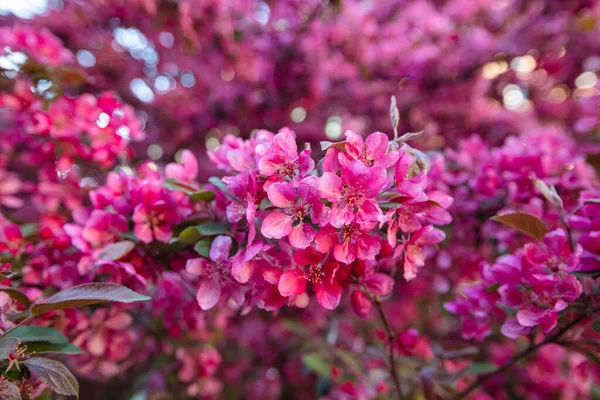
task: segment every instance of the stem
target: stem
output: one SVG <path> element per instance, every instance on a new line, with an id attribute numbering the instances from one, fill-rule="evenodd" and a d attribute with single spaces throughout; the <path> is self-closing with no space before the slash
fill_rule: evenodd
<path id="1" fill-rule="evenodd" d="M 464 399 L 486 382 L 497 375 L 507 370 L 521 360 L 545 345 L 556 341 L 573 327 L 588 317 L 588 314 L 582 314 L 555 333 L 547 337 L 542 341 L 537 344 L 532 343 L 525 349 L 519 353 L 502 366 L 491 372 L 480 376 L 470 385 L 463 391 L 454 396 L 452 400 L 459 400 Z"/>
<path id="2" fill-rule="evenodd" d="M 564 218 L 561 213 L 561 221 L 566 231 L 570 248 L 571 253 L 575 253 L 575 244 L 573 239 L 572 232 L 568 224 Z"/>
<path id="3" fill-rule="evenodd" d="M 386 316 L 380 301 L 376 297 L 372 297 L 371 300 L 377 310 L 378 314 L 383 325 L 387 336 L 389 347 L 389 351 L 388 355 L 390 367 L 390 374 L 397 394 L 397 398 L 400 400 L 404 399 L 401 389 L 399 377 L 396 366 L 394 355 L 394 350 L 393 343 L 396 337 L 396 336 Z"/>
<path id="4" fill-rule="evenodd" d="M 30 315 L 20 322 L 11 328 L 4 332 L 0 335 L 0 338 L 4 337 L 9 333 L 13 331 L 19 327 L 20 326 L 34 319 L 34 316 L 30 314 Z"/>

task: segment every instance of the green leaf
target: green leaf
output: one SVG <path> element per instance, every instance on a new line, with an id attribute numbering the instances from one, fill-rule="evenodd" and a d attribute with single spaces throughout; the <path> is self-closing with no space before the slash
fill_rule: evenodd
<path id="1" fill-rule="evenodd" d="M 572 275 L 583 278 L 587 277 L 591 277 L 595 278 L 600 276 L 600 271 L 598 270 L 593 270 L 591 271 L 574 271 L 569 273 L 572 274 Z"/>
<path id="2" fill-rule="evenodd" d="M 195 243 L 200 239 L 202 235 L 199 231 L 196 226 L 191 226 L 186 228 L 178 235 L 178 239 L 182 242 L 186 244 L 190 244 Z"/>
<path id="3" fill-rule="evenodd" d="M 259 208 L 259 209 L 264 210 L 274 206 L 269 200 L 268 198 L 264 198 L 261 202 Z"/>
<path id="4" fill-rule="evenodd" d="M 205 190 L 198 190 L 195 188 L 186 184 L 172 179 L 165 180 L 164 186 L 170 190 L 174 191 L 178 191 L 187 194 L 191 199 L 191 200 L 199 202 L 204 201 L 208 202 L 212 201 L 215 197 L 215 193 L 211 191 Z"/>
<path id="5" fill-rule="evenodd" d="M 0 398 L 6 400 L 22 400 L 18 386 L 12 382 L 5 379 L 0 379 Z"/>
<path id="6" fill-rule="evenodd" d="M 593 330 L 598 333 L 600 333 L 600 320 L 596 320 L 593 325 Z"/>
<path id="7" fill-rule="evenodd" d="M 498 368 L 497 366 L 491 363 L 485 363 L 481 362 L 483 363 L 474 363 L 469 366 L 465 371 L 465 375 L 474 375 L 485 374 L 490 373 L 494 371 Z"/>
<path id="8" fill-rule="evenodd" d="M 61 343 L 39 342 L 35 342 L 33 343 L 28 343 L 26 346 L 26 354 L 59 354 L 76 355 L 84 353 L 82 349 L 70 343 Z"/>
<path id="9" fill-rule="evenodd" d="M 335 349 L 336 356 L 340 358 L 354 373 L 359 374 L 361 373 L 361 365 L 353 353 L 342 349 Z"/>
<path id="10" fill-rule="evenodd" d="M 132 251 L 135 247 L 135 243 L 126 239 L 125 241 L 122 241 L 110 244 L 101 249 L 98 255 L 98 259 L 114 261 L 118 260 L 122 258 Z"/>
<path id="11" fill-rule="evenodd" d="M 163 186 L 173 191 L 177 191 L 185 193 L 189 195 L 196 192 L 195 188 L 173 179 L 168 179 L 164 182 Z"/>
<path id="12" fill-rule="evenodd" d="M 189 196 L 193 201 L 200 202 L 209 202 L 215 199 L 216 196 L 214 192 L 210 191 L 200 191 L 189 194 Z"/>
<path id="13" fill-rule="evenodd" d="M 312 371 L 321 376 L 329 378 L 331 375 L 331 367 L 332 365 L 330 361 L 322 355 L 317 353 L 310 353 L 302 356 L 302 360 L 305 366 Z"/>
<path id="14" fill-rule="evenodd" d="M 57 330 L 49 327 L 31 326 L 20 326 L 5 336 L 6 337 L 11 337 L 19 339 L 22 343 L 37 342 L 41 342 L 39 341 L 61 344 L 68 343 L 68 338 L 63 334 Z"/>
<path id="15" fill-rule="evenodd" d="M 15 300 L 22 304 L 26 306 L 29 306 L 30 302 L 29 298 L 22 292 L 15 288 L 9 286 L 1 285 L 0 286 L 0 290 L 1 292 L 5 292 L 11 297 Z"/>
<path id="16" fill-rule="evenodd" d="M 79 392 L 79 385 L 76 379 L 70 371 L 61 362 L 43 357 L 34 357 L 24 361 L 25 366 L 27 367 L 31 375 L 43 382 L 47 387 L 58 394 L 70 396 L 78 396 Z"/>
<path id="17" fill-rule="evenodd" d="M 1 338 L 0 339 L 0 360 L 4 360 L 4 359 L 8 358 L 8 356 L 19 343 L 19 340 L 15 338 L 11 338 L 3 337 Z"/>
<path id="18" fill-rule="evenodd" d="M 542 240 L 544 236 L 548 231 L 548 229 L 545 223 L 535 216 L 531 214 L 523 212 L 518 212 L 495 216 L 490 219 L 504 224 L 517 230 L 537 240 Z"/>
<path id="19" fill-rule="evenodd" d="M 196 227 L 199 232 L 204 236 L 214 236 L 222 234 L 230 233 L 230 227 L 224 224 L 213 222 L 201 224 Z"/>
<path id="20" fill-rule="evenodd" d="M 206 258 L 209 258 L 209 254 L 211 245 L 212 243 L 212 239 L 208 238 L 201 240 L 197 242 L 194 248 L 197 253 Z"/>
<path id="21" fill-rule="evenodd" d="M 31 308 L 31 312 L 32 316 L 38 316 L 47 312 L 69 308 L 109 302 L 131 303 L 133 302 L 150 300 L 150 297 L 139 294 L 123 286 L 112 283 L 91 283 L 71 287 L 45 299 Z"/>
<path id="22" fill-rule="evenodd" d="M 306 326 L 299 322 L 295 320 L 291 319 L 281 319 L 280 324 L 288 330 L 302 336 L 309 336 L 310 334 L 309 330 L 306 327 Z"/>

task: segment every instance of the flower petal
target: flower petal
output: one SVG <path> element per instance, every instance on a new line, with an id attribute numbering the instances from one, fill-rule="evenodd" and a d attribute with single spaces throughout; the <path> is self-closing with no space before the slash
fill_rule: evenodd
<path id="1" fill-rule="evenodd" d="M 196 295 L 196 299 L 202 310 L 208 310 L 215 306 L 219 301 L 221 294 L 221 285 L 217 279 L 204 279 L 199 287 Z"/>
<path id="2" fill-rule="evenodd" d="M 278 284 L 278 289 L 281 295 L 286 297 L 299 295 L 306 292 L 307 281 L 303 269 L 297 268 L 285 272 L 282 274 Z"/>
<path id="3" fill-rule="evenodd" d="M 264 236 L 268 238 L 280 239 L 288 235 L 292 229 L 293 217 L 285 214 L 282 212 L 277 211 L 273 212 L 265 217 L 262 224 L 261 231 Z"/>

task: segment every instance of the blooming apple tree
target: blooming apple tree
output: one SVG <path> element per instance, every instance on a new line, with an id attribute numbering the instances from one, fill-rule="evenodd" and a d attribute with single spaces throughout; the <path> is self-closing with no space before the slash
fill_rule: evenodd
<path id="1" fill-rule="evenodd" d="M 515 61 L 517 77 L 501 76 L 504 59 L 494 59 L 489 24 L 461 36 L 449 30 L 453 20 L 464 23 L 480 11 L 482 19 L 495 19 L 480 9 L 461 9 L 454 0 L 441 12 L 428 2 L 417 1 L 398 17 L 394 1 L 389 9 L 308 2 L 316 11 L 304 15 L 292 1 L 256 9 L 243 2 L 208 2 L 198 9 L 190 2 L 135 1 L 129 6 L 113 0 L 55 4 L 74 25 L 58 27 L 52 15 L 0 27 L 0 371 L 0 397 L 10 399 L 43 398 L 51 393 L 90 399 L 112 396 L 176 399 L 249 398 L 395 399 L 592 398 L 600 391 L 600 282 L 600 181 L 589 154 L 595 150 L 593 94 L 580 77 L 578 99 L 563 99 L 572 112 L 569 116 L 543 108 L 546 100 L 537 98 L 528 103 L 551 121 L 511 109 L 492 114 L 493 105 L 483 92 L 493 84 L 505 84 L 504 102 L 517 108 L 513 78 L 525 81 L 537 93 L 560 95 L 560 66 L 576 69 L 571 60 L 554 55 L 554 40 L 545 51 Z M 372 114 L 372 123 L 342 132 L 327 127 L 329 139 L 315 146 L 316 136 L 308 127 L 249 131 L 224 130 L 210 135 L 205 153 L 192 143 L 194 126 L 221 126 L 227 110 L 244 109 L 229 122 L 267 126 L 303 112 L 285 97 L 298 95 L 320 125 L 329 101 L 345 113 Z M 200 80 L 195 90 L 214 88 L 215 99 L 195 102 L 180 87 L 162 90 L 152 103 L 136 79 L 140 59 L 147 76 L 169 67 L 182 83 Z M 405 52 L 412 54 L 398 68 L 414 73 L 442 58 L 441 76 L 452 80 L 436 95 L 427 77 L 417 77 L 393 98 L 371 82 L 398 80 L 387 70 Z M 507 41 L 524 32 L 503 26 L 507 17 L 570 33 L 575 27 L 557 24 L 572 15 L 557 5 L 547 5 L 557 22 L 535 7 L 523 11 L 514 4 L 496 18 Z M 390 40 L 393 20 L 410 33 L 408 19 L 426 9 L 439 19 L 412 33 L 423 39 L 417 47 Z M 111 30 L 117 54 L 127 50 L 133 58 L 111 81 L 109 65 L 114 52 L 101 44 L 83 54 L 79 45 Z M 372 51 L 353 53 L 347 45 L 350 26 L 364 26 L 367 34 L 357 46 Z M 465 108 L 461 92 L 475 91 L 488 102 L 482 109 Z M 149 160 L 138 151 L 148 138 L 164 146 L 165 161 L 148 147 Z M 541 84 L 534 57 L 557 79 L 553 88 Z M 454 44 L 477 60 L 444 59 Z M 277 80 L 263 93 L 254 92 L 266 70 Z M 137 23 L 146 34 L 120 31 L 119 22 Z M 166 60 L 175 53 L 188 72 L 173 71 Z M 277 53 L 286 49 L 297 51 L 307 60 L 302 71 L 293 56 Z M 220 22 L 201 31 L 197 24 L 216 13 Z M 266 33 L 260 11 L 279 17 Z M 120 79 L 133 79 L 137 100 L 120 85 Z M 323 66 L 312 59 L 310 49 L 335 61 Z M 191 144 L 167 162 L 170 145 Z M 206 65 L 192 64 L 194 49 L 206 55 Z M 426 132 L 398 134 L 422 121 Z M 150 36 L 163 48 L 136 47 Z M 86 38 L 89 19 L 104 27 Z M 219 69 L 222 80 L 215 82 L 201 72 Z M 148 16 L 164 16 L 160 30 L 152 27 Z M 579 135 L 570 135 L 562 122 L 577 123 Z M 234 92 L 222 85 L 239 75 Z M 530 33 L 522 38 L 534 44 L 543 40 Z M 460 111 L 444 119 L 453 102 Z M 588 14 L 581 11 L 576 20 L 585 25 Z M 412 108 L 408 105 L 422 97 L 429 101 Z M 293 83 L 310 81 L 310 91 Z M 170 143 L 169 123 L 177 133 Z M 318 84 L 330 79 L 327 91 Z"/>

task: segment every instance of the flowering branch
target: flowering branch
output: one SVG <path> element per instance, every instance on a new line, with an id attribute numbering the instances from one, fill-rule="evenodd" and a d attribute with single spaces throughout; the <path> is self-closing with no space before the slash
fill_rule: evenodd
<path id="1" fill-rule="evenodd" d="M 465 398 L 476 390 L 486 382 L 496 376 L 506 371 L 515 364 L 528 356 L 547 344 L 554 343 L 575 326 L 587 318 L 589 314 L 585 313 L 580 315 L 555 333 L 547 337 L 542 341 L 536 344 L 532 343 L 525 349 L 512 358 L 506 363 L 493 371 L 482 375 L 464 390 L 453 397 L 453 400 L 460 400 Z"/>
<path id="2" fill-rule="evenodd" d="M 397 394 L 398 399 L 403 399 L 404 397 L 401 390 L 400 381 L 396 366 L 394 354 L 394 342 L 396 338 L 396 335 L 391 326 L 386 316 L 381 303 L 377 297 L 373 296 L 372 295 L 371 300 L 377 311 L 384 328 L 389 346 L 389 353 L 388 353 L 390 368 L 390 375 L 394 384 L 395 390 Z"/>

